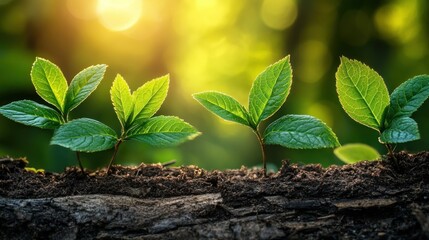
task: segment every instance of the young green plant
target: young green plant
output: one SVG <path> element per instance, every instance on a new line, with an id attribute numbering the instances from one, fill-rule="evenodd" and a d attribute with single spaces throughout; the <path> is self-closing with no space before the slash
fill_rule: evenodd
<path id="1" fill-rule="evenodd" d="M 115 148 L 109 163 L 107 173 L 109 173 L 116 156 L 121 143 L 128 140 L 136 140 L 154 146 L 174 146 L 194 138 L 200 134 L 195 128 L 178 117 L 172 116 L 153 116 L 160 108 L 167 95 L 169 84 L 169 75 L 164 76 L 147 82 L 131 94 L 129 86 L 122 76 L 118 74 L 115 79 L 110 92 L 114 110 L 118 118 L 121 125 L 121 131 L 119 135 L 112 129 L 106 125 L 98 121 L 87 118 L 83 118 L 71 121 L 61 126 L 55 133 L 50 144 L 59 145 L 75 151 L 90 152 L 95 152 Z"/>
<path id="2" fill-rule="evenodd" d="M 0 114 L 12 120 L 25 125 L 46 129 L 56 129 L 61 125 L 69 121 L 69 116 L 70 112 L 84 101 L 97 87 L 103 78 L 106 70 L 107 66 L 103 64 L 88 67 L 80 72 L 74 77 L 69 86 L 60 68 L 48 60 L 38 57 L 33 64 L 31 71 L 31 80 L 39 96 L 48 103 L 54 106 L 55 108 L 29 100 L 24 100 L 16 101 L 0 107 Z M 77 151 L 77 159 L 80 167 L 83 173 L 83 167 Z"/>
<path id="3" fill-rule="evenodd" d="M 266 164 L 265 149 L 264 145 L 269 144 L 277 144 L 288 148 L 303 149 L 331 148 L 339 146 L 338 139 L 331 129 L 319 119 L 306 115 L 286 115 L 271 123 L 262 134 L 259 128 L 260 124 L 277 112 L 284 103 L 290 91 L 292 80 L 292 69 L 290 63 L 290 57 L 287 56 L 267 68 L 261 73 L 257 77 L 252 86 L 249 96 L 249 106 L 248 110 L 233 98 L 223 93 L 213 91 L 197 93 L 193 95 L 197 101 L 210 111 L 223 119 L 245 125 L 251 128 L 256 135 L 261 149 L 264 173 L 266 177 Z"/>
<path id="4" fill-rule="evenodd" d="M 376 130 L 380 133 L 379 141 L 387 147 L 390 155 L 393 155 L 393 149 L 391 144 L 402 143 L 419 139 L 420 135 L 416 121 L 410 117 L 424 102 L 429 96 L 429 75 L 423 75 L 416 76 L 406 81 L 396 88 L 389 97 L 389 93 L 382 77 L 374 70 L 362 63 L 356 60 L 351 60 L 345 57 L 341 57 L 341 63 L 336 74 L 336 83 L 337 91 L 341 105 L 347 114 L 354 120 L 359 123 Z"/>

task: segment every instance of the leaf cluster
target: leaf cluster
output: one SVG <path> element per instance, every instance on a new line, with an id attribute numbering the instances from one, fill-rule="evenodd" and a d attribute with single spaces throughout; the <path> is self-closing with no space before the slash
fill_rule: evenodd
<path id="1" fill-rule="evenodd" d="M 275 144 L 290 148 L 302 149 L 319 148 L 328 148 L 335 147 L 339 145 L 338 139 L 330 128 L 325 123 L 314 117 L 306 115 L 286 115 L 272 122 L 265 130 L 262 135 L 259 131 L 260 123 L 275 114 L 285 102 L 288 95 L 289 95 L 292 83 L 292 69 L 290 63 L 290 57 L 287 56 L 267 68 L 261 73 L 257 77 L 253 83 L 249 95 L 249 99 L 248 110 L 236 100 L 230 96 L 223 93 L 213 91 L 197 93 L 193 95 L 195 99 L 207 109 L 216 115 L 226 120 L 242 124 L 251 128 L 257 136 L 261 145 L 264 164 L 265 167 L 264 151 L 263 144 Z"/>
<path id="2" fill-rule="evenodd" d="M 31 100 L 19 100 L 0 107 L 0 114 L 14 121 L 30 126 L 38 127 L 44 129 L 55 129 L 69 120 L 69 113 L 86 99 L 97 87 L 103 78 L 107 65 L 102 64 L 88 67 L 80 72 L 74 77 L 69 86 L 60 68 L 48 60 L 38 57 L 33 64 L 31 72 L 31 80 L 39 96 L 54 108 L 36 102 Z"/>
<path id="3" fill-rule="evenodd" d="M 82 103 L 97 88 L 104 76 L 107 66 L 103 64 L 88 67 L 80 72 L 68 83 L 59 67 L 44 58 L 36 58 L 31 71 L 31 80 L 38 95 L 49 105 L 41 104 L 31 100 L 19 100 L 0 107 L 0 114 L 14 121 L 30 126 L 55 130 L 50 144 L 66 147 L 77 152 L 94 152 L 115 148 L 108 170 L 115 159 L 120 143 L 129 140 L 134 140 L 154 146 L 174 146 L 194 138 L 200 134 L 192 125 L 175 116 L 154 116 L 161 107 L 167 96 L 170 80 L 168 75 L 151 80 L 132 92 L 124 78 L 118 74 L 114 80 L 110 92 L 112 105 L 121 126 L 120 133 L 95 119 L 85 118 L 69 120 L 70 112 Z M 238 123 L 251 128 L 256 135 L 261 147 L 264 170 L 266 174 L 266 166 L 264 144 L 274 144 L 297 149 L 332 148 L 340 145 L 334 132 L 322 121 L 312 116 L 291 114 L 283 116 L 272 122 L 261 133 L 260 124 L 274 115 L 284 104 L 290 92 L 292 83 L 292 69 L 289 56 L 286 57 L 269 66 L 257 76 L 251 87 L 247 109 L 232 97 L 220 92 L 210 91 L 193 94 L 194 98 L 209 111 L 226 120 Z M 404 82 L 390 94 L 381 76 L 375 71 L 361 62 L 343 57 L 336 73 L 336 87 L 340 102 L 343 108 L 352 119 L 366 126 L 377 130 L 380 134 L 379 141 L 387 145 L 391 153 L 390 144 L 412 141 L 420 138 L 417 123 L 410 117 L 429 98 L 429 75 L 416 76 Z M 348 163 L 379 158 L 378 152 L 367 145 L 359 144 L 348 144 L 333 151 L 339 158 Z"/>
<path id="4" fill-rule="evenodd" d="M 119 135 L 110 127 L 98 121 L 92 119 L 84 118 L 71 121 L 59 128 L 52 139 L 51 144 L 58 145 L 68 148 L 75 151 L 94 152 L 110 149 L 127 140 L 136 140 L 154 146 L 173 146 L 194 138 L 200 134 L 195 128 L 178 117 L 172 116 L 152 116 L 159 110 L 167 95 L 169 83 L 169 76 L 167 75 L 147 82 L 131 94 L 129 86 L 122 76 L 118 74 L 114 81 L 110 92 L 114 110 L 122 127 Z"/>
<path id="5" fill-rule="evenodd" d="M 398 143 L 402 143 L 419 139 L 420 137 L 417 123 L 410 117 L 424 102 L 429 96 L 429 75 L 424 75 L 416 76 L 406 81 L 394 90 L 390 96 L 383 79 L 378 73 L 366 65 L 356 60 L 351 60 L 345 57 L 341 57 L 341 63 L 336 74 L 336 86 L 340 102 L 343 108 L 350 117 L 357 122 L 374 129 L 380 133 L 379 141 L 385 144 Z"/>
<path id="6" fill-rule="evenodd" d="M 155 79 L 144 84 L 131 94 L 128 84 L 121 75 L 117 74 L 110 92 L 113 105 L 116 114 L 122 127 L 119 135 L 112 129 L 106 125 L 96 120 L 88 118 L 81 118 L 69 121 L 69 113 L 86 99 L 97 87 L 103 78 L 107 66 L 103 64 L 88 67 L 77 74 L 68 85 L 66 79 L 58 66 L 43 58 L 36 58 L 31 71 L 31 80 L 39 96 L 54 107 L 47 106 L 30 100 L 16 101 L 0 107 L 0 114 L 12 120 L 27 125 L 47 129 L 54 129 L 54 135 L 51 140 L 51 145 L 58 145 L 78 152 L 95 152 L 115 148 L 109 169 L 116 155 L 119 145 L 126 140 L 135 140 L 155 146 L 172 146 L 194 138 L 200 134 L 195 128 L 178 117 L 172 116 L 153 116 L 159 109 L 167 96 L 169 81 L 168 75 Z M 80 162 L 79 154 L 77 156 L 82 171 L 84 170 Z"/>

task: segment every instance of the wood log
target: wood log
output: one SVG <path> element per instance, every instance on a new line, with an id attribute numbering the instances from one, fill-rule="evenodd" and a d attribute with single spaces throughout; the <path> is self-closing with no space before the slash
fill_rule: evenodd
<path id="1" fill-rule="evenodd" d="M 276 239 L 280 238 L 297 239 L 317 239 L 328 237 L 332 234 L 346 238 L 357 239 L 381 238 L 395 227 L 395 222 L 405 217 L 413 218 L 422 226 L 400 226 L 404 228 L 423 228 L 423 236 L 427 236 L 428 226 L 428 219 L 421 209 L 429 209 L 429 203 L 418 205 L 405 203 L 400 197 L 368 199 L 310 199 L 301 201 L 291 200 L 284 196 L 266 196 L 264 201 L 251 206 L 233 207 L 224 204 L 220 193 L 163 198 L 140 199 L 126 196 L 104 195 L 82 195 L 52 198 L 28 199 L 20 199 L 0 198 L 1 239 Z M 371 228 L 363 229 L 352 235 L 345 229 L 354 227 L 360 229 L 358 224 L 364 224 L 378 230 L 371 233 Z M 380 226 L 380 223 L 387 223 L 392 225 Z M 350 225 L 353 221 L 357 221 L 356 226 Z M 393 213 L 398 214 L 397 218 Z"/>

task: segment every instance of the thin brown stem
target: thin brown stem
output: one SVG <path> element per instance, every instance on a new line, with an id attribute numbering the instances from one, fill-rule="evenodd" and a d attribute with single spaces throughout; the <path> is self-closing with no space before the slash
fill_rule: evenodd
<path id="1" fill-rule="evenodd" d="M 392 144 L 386 143 L 385 145 L 388 151 L 388 155 L 393 156 L 393 149 L 391 145 Z"/>
<path id="2" fill-rule="evenodd" d="M 385 144 L 385 145 L 388 150 L 388 156 L 392 158 L 393 160 L 393 162 L 396 168 L 397 167 L 399 166 L 399 163 L 394 154 L 394 151 L 392 145 L 388 143 Z"/>
<path id="3" fill-rule="evenodd" d="M 254 130 L 255 135 L 256 134 L 261 150 L 263 165 L 264 178 L 265 177 L 267 177 L 266 159 L 265 153 L 265 149 L 264 145 L 263 140 L 258 130 Z"/>
<path id="4" fill-rule="evenodd" d="M 76 159 L 80 168 L 81 172 L 84 173 L 84 170 L 80 156 L 80 152 L 76 151 L 75 154 L 76 152 Z M 65 123 L 69 122 L 69 113 L 65 114 L 64 114 L 60 117 L 62 117 L 62 122 Z"/>
<path id="5" fill-rule="evenodd" d="M 173 160 L 166 162 L 162 163 L 163 168 L 164 167 L 167 167 L 176 163 L 178 161 L 174 160 Z"/>
<path id="6" fill-rule="evenodd" d="M 76 151 L 76 158 L 78 162 L 81 172 L 84 173 L 84 169 L 80 158 L 80 152 Z"/>
<path id="7" fill-rule="evenodd" d="M 121 139 L 119 139 L 117 143 L 116 143 L 114 147 L 114 151 L 108 166 L 107 170 L 107 174 L 111 173 L 110 172 L 111 167 L 116 157 L 119 147 L 123 140 Z"/>

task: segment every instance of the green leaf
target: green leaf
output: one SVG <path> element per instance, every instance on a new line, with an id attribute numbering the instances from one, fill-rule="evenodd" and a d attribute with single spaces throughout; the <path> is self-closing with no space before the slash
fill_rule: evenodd
<path id="1" fill-rule="evenodd" d="M 389 104 L 389 95 L 385 84 L 381 76 L 372 69 L 360 62 L 355 60 L 351 60 L 345 57 L 341 57 L 341 63 L 336 73 L 336 87 L 340 102 L 343 108 L 352 119 L 364 125 L 379 131 L 382 126 L 382 119 L 384 110 Z"/>
<path id="2" fill-rule="evenodd" d="M 259 75 L 254 82 L 250 91 L 249 98 L 249 112 L 252 119 L 252 124 L 255 127 L 262 121 L 273 115 L 277 111 L 278 111 L 285 101 L 290 91 L 292 80 L 292 69 L 290 63 L 290 57 L 288 56 L 270 66 Z"/>
<path id="3" fill-rule="evenodd" d="M 393 119 L 403 117 L 410 117 L 426 100 L 429 96 L 429 75 L 420 75 L 412 78 L 403 83 L 392 92 L 390 99 L 390 104 L 387 110 L 385 119 L 387 127 Z"/>
<path id="4" fill-rule="evenodd" d="M 385 143 L 402 143 L 416 140 L 420 139 L 420 136 L 417 123 L 412 119 L 408 117 L 402 117 L 400 118 L 395 118 L 391 123 L 388 129 L 383 131 L 380 137 L 380 142 Z"/>
<path id="5" fill-rule="evenodd" d="M 75 108 L 85 100 L 97 87 L 103 78 L 107 67 L 108 66 L 103 64 L 99 65 L 91 66 L 83 70 L 76 75 L 71 82 L 66 94 L 65 105 L 65 112 L 66 114 Z"/>
<path id="6" fill-rule="evenodd" d="M 247 126 L 250 126 L 248 119 L 248 114 L 244 107 L 237 101 L 233 98 L 225 94 L 218 92 L 209 92 L 203 92 L 192 95 L 198 102 L 210 111 L 220 117 L 226 120 L 235 122 L 243 124 Z"/>
<path id="7" fill-rule="evenodd" d="M 118 74 L 115 79 L 113 83 L 112 87 L 110 91 L 111 96 L 111 100 L 113 104 L 115 112 L 123 128 L 127 128 L 126 124 L 132 112 L 133 105 L 133 101 L 131 93 L 128 85 L 122 76 Z"/>
<path id="8" fill-rule="evenodd" d="M 141 125 L 130 130 L 126 139 L 135 140 L 146 143 L 153 146 L 172 146 L 177 145 L 186 141 L 191 140 L 196 137 L 200 134 L 195 128 L 181 119 L 177 117 L 171 116 L 157 116 L 159 117 L 154 117 L 147 120 Z"/>
<path id="9" fill-rule="evenodd" d="M 51 145 L 57 145 L 73 150 L 71 151 L 88 152 L 94 152 L 106 150 L 114 147 L 117 141 L 117 137 L 115 131 L 109 127 L 102 123 L 92 119 L 84 118 L 73 120 L 63 125 L 55 131 L 54 135 L 51 141 Z"/>
<path id="10" fill-rule="evenodd" d="M 146 83 L 135 91 L 133 94 L 134 107 L 133 112 L 133 117 L 131 123 L 135 121 L 140 122 L 140 121 L 151 117 L 159 110 L 167 95 L 168 90 L 169 86 L 169 75 L 165 75 L 165 76 L 155 79 Z"/>
<path id="11" fill-rule="evenodd" d="M 6 105 L 0 107 L 0 114 L 12 120 L 25 125 L 37 127 L 44 129 L 54 129 L 59 126 L 62 122 L 61 117 L 56 110 L 44 105 L 35 102 L 30 100 L 22 100 L 20 101 L 16 101 Z"/>
<path id="12" fill-rule="evenodd" d="M 42 58 L 36 58 L 31 71 L 31 79 L 37 93 L 47 102 L 53 105 L 63 113 L 65 104 L 65 98 L 68 87 L 67 82 L 64 76 L 59 67 L 47 60 Z"/>
<path id="13" fill-rule="evenodd" d="M 377 150 L 365 144 L 355 143 L 357 144 L 347 144 L 339 147 L 334 150 L 334 154 L 342 161 L 348 164 L 351 164 L 363 161 L 371 161 L 379 159 L 381 157 Z"/>
<path id="14" fill-rule="evenodd" d="M 305 115 L 286 115 L 271 123 L 264 132 L 264 144 L 275 144 L 290 148 L 299 149 L 333 148 L 340 145 L 336 136 L 332 130 L 324 123 L 320 120 L 311 116 Z"/>

